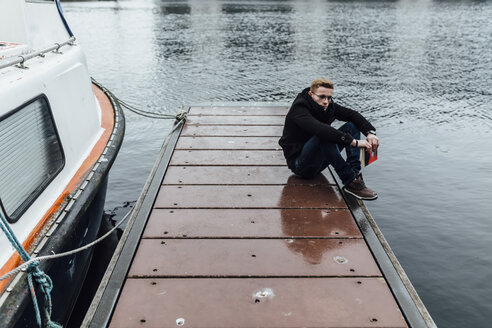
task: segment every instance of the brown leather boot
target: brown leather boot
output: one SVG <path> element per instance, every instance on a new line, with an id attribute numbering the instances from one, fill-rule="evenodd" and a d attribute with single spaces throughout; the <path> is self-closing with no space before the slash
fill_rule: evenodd
<path id="1" fill-rule="evenodd" d="M 364 200 L 373 200 L 377 198 L 378 197 L 376 192 L 368 188 L 365 184 L 363 179 L 361 175 L 359 174 L 353 181 L 349 183 L 343 188 L 346 193 L 350 194 L 359 199 Z"/>

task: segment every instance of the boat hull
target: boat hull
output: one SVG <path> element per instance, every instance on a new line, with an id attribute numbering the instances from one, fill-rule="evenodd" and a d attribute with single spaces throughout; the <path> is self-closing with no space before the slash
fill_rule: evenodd
<path id="1" fill-rule="evenodd" d="M 115 115 L 115 122 L 111 138 L 98 160 L 85 176 L 76 192 L 68 196 L 52 221 L 58 225 L 52 234 L 48 233 L 40 243 L 42 247 L 37 256 L 62 253 L 76 249 L 93 241 L 97 238 L 102 219 L 108 182 L 108 173 L 122 144 L 125 127 L 124 117 L 120 107 L 107 95 L 111 102 Z M 39 268 L 50 276 L 53 282 L 53 288 L 51 292 L 52 306 L 52 321 L 62 324 L 67 323 L 81 289 L 88 270 L 93 253 L 94 247 L 88 249 L 72 255 L 54 260 L 40 262 Z M 29 292 L 26 273 L 21 273 L 13 281 L 3 296 L 8 293 L 0 308 L 0 327 L 36 327 L 37 325 L 33 303 Z M 39 290 L 37 291 L 40 308 L 44 305 Z"/>
<path id="2" fill-rule="evenodd" d="M 59 323 L 63 323 L 67 322 L 75 304 L 77 298 L 83 285 L 93 254 L 93 247 L 86 250 L 60 259 L 53 260 L 49 269 L 44 272 L 49 275 L 53 282 L 53 289 L 51 293 L 52 303 L 52 313 L 51 317 L 52 321 Z M 100 186 L 94 198 L 89 204 L 85 204 L 86 211 L 78 213 L 80 217 L 77 222 L 73 227 L 73 231 L 66 241 L 62 253 L 80 247 L 97 238 L 103 215 L 105 198 L 107 187 L 107 176 Z M 35 318 L 33 304 L 27 300 L 24 305 L 24 311 L 19 312 L 19 317 L 14 327 L 36 327 L 37 323 Z"/>

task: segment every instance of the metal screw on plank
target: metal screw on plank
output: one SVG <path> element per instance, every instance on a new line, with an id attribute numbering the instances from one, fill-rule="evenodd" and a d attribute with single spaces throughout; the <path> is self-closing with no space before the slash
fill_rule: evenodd
<path id="1" fill-rule="evenodd" d="M 260 299 L 272 299 L 276 296 L 271 288 L 265 288 L 262 290 L 258 291 L 252 295 L 255 300 L 255 303 L 259 303 L 260 301 Z"/>
<path id="2" fill-rule="evenodd" d="M 333 258 L 336 263 L 340 264 L 344 264 L 348 263 L 348 260 L 345 258 L 341 256 L 337 256 Z"/>

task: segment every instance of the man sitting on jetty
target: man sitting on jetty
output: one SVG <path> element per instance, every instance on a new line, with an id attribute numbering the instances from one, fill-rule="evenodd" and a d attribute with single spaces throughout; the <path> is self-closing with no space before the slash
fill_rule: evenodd
<path id="1" fill-rule="evenodd" d="M 320 78 L 313 81 L 310 86 L 298 94 L 286 116 L 283 134 L 279 141 L 284 153 L 289 168 L 298 176 L 309 179 L 315 177 L 329 165 L 332 165 L 344 185 L 344 191 L 360 199 L 367 200 L 377 199 L 377 193 L 367 187 L 360 173 L 361 167 L 359 147 L 367 151 L 376 150 L 379 145 L 379 140 L 376 136 L 374 127 L 360 113 L 337 104 L 332 99 L 335 84 L 328 80 Z M 330 125 L 335 119 L 347 122 L 337 130 Z M 341 151 L 346 148 L 346 159 L 342 158 Z M 366 140 L 360 139 L 361 132 L 366 136 Z"/>

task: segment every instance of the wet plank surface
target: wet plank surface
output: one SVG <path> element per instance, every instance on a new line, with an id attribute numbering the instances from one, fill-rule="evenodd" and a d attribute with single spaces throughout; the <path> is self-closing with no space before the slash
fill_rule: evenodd
<path id="1" fill-rule="evenodd" d="M 314 179 L 306 180 L 295 176 L 287 167 L 278 143 L 287 107 L 283 106 L 268 107 L 254 106 L 250 110 L 245 106 L 213 107 L 191 107 L 189 118 L 177 144 L 136 253 L 111 322 L 110 327 L 293 327 L 407 327 L 405 320 L 329 170 Z"/>
<path id="2" fill-rule="evenodd" d="M 212 239 L 208 240 L 198 239 L 187 240 L 179 239 L 162 241 L 157 239 L 143 239 L 138 250 L 131 269 L 128 277 L 273 277 L 308 276 L 381 276 L 380 272 L 363 240 L 359 239 L 346 239 L 342 240 L 332 239 L 258 239 L 253 242 L 247 239 Z M 153 260 L 149 261 L 148 254 L 154 254 Z"/>
<path id="3" fill-rule="evenodd" d="M 212 125 L 186 125 L 183 130 L 181 136 L 247 136 L 280 137 L 282 134 L 283 126 L 246 126 L 242 125 L 228 126 L 225 125 L 218 128 Z"/>
<path id="4" fill-rule="evenodd" d="M 244 116 L 278 116 L 276 115 L 284 116 L 287 114 L 289 106 L 274 106 L 276 105 L 267 107 L 263 106 L 210 106 L 204 107 L 202 106 L 190 108 L 189 116 L 203 116 L 207 115 L 216 116 L 225 115 L 229 116 L 233 115 Z"/>
<path id="5" fill-rule="evenodd" d="M 178 142 L 175 149 L 233 149 L 246 150 L 250 149 L 271 150 L 280 150 L 280 146 L 278 144 L 278 137 L 204 137 L 181 137 Z M 201 138 L 198 140 L 195 138 Z"/>
<path id="6" fill-rule="evenodd" d="M 285 166 L 285 159 L 281 150 L 276 151 L 266 150 L 258 150 L 254 151 L 250 150 L 175 150 L 170 165 L 248 165 L 257 166 L 268 165 Z"/>
<path id="7" fill-rule="evenodd" d="M 230 184 L 236 184 L 271 185 L 275 184 L 284 185 L 309 184 L 335 184 L 335 180 L 328 170 L 314 179 L 303 179 L 296 176 L 285 166 L 170 166 L 164 179 L 164 184 L 193 184 L 197 185 L 206 184 L 213 184 L 217 185 Z"/>
<path id="8" fill-rule="evenodd" d="M 183 327 L 407 327 L 393 298 L 383 279 L 373 278 L 289 278 L 235 279 L 224 278 L 220 279 L 128 279 L 124 292 L 132 297 L 120 298 L 120 303 L 114 315 L 111 327 L 177 327 L 177 323 L 184 322 Z M 376 302 L 374 296 L 378 295 Z"/>
<path id="9" fill-rule="evenodd" d="M 232 185 L 228 186 L 218 185 L 199 185 L 173 186 L 167 185 L 161 187 L 154 206 L 156 208 L 346 208 L 347 206 L 337 186 L 329 185 L 296 185 L 274 186 L 256 185 L 240 186 Z"/>
<path id="10" fill-rule="evenodd" d="M 190 116 L 187 120 L 186 124 L 193 125 L 212 125 L 216 126 L 225 125 L 253 125 L 257 126 L 270 125 L 274 125 L 283 126 L 285 119 L 283 116 Z"/>
<path id="11" fill-rule="evenodd" d="M 156 208 L 152 212 L 146 229 L 144 233 L 144 238 L 363 238 L 348 209 L 250 209 L 246 211 L 239 209 L 160 209 Z"/>

